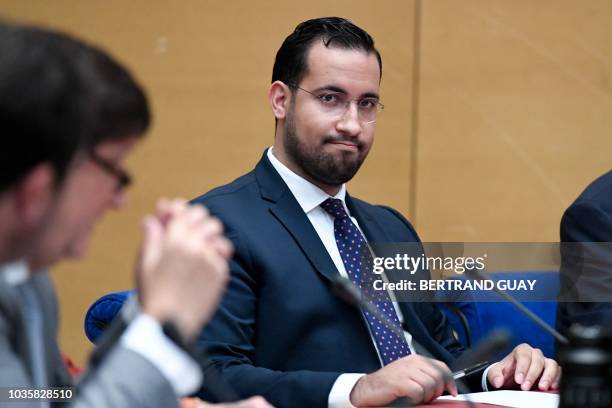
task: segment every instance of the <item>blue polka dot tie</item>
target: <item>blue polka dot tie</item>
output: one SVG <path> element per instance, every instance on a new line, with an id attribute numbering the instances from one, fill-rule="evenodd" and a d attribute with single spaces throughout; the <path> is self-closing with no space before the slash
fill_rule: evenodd
<path id="1" fill-rule="evenodd" d="M 329 198 L 321 204 L 322 208 L 334 218 L 334 232 L 337 246 L 349 278 L 366 295 L 374 302 L 375 306 L 391 320 L 397 327 L 401 327 L 398 317 L 387 291 L 373 289 L 373 282 L 381 277 L 374 274 L 372 270 L 373 261 L 369 247 L 359 229 L 351 220 L 345 210 L 342 201 L 338 199 Z M 364 313 L 384 365 L 388 364 L 411 353 L 410 352 L 406 339 L 397 335 L 385 328 L 384 324 L 375 317 L 366 311 Z"/>

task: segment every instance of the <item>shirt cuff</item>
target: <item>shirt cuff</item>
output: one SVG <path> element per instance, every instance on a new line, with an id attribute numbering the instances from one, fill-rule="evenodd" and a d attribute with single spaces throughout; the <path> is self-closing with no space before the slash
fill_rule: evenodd
<path id="1" fill-rule="evenodd" d="M 328 399 L 328 408 L 355 408 L 350 401 L 350 393 L 359 379 L 367 374 L 351 373 L 346 373 L 340 375 L 336 380 L 330 391 Z"/>
<path id="2" fill-rule="evenodd" d="M 483 391 L 488 392 L 489 390 L 487 384 L 487 376 L 490 369 L 494 366 L 498 364 L 498 362 L 497 362 L 488 366 L 484 371 L 482 375 L 481 385 Z"/>
<path id="3" fill-rule="evenodd" d="M 121 345 L 139 354 L 152 363 L 170 383 L 178 397 L 185 396 L 197 391 L 202 382 L 203 376 L 199 365 L 186 353 L 168 338 L 164 334 L 158 321 L 149 315 L 139 314 L 130 324 L 120 339 Z"/>

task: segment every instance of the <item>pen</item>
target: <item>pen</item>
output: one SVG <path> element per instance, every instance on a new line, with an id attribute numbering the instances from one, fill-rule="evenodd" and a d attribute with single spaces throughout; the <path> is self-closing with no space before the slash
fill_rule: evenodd
<path id="1" fill-rule="evenodd" d="M 456 371 L 452 373 L 453 379 L 458 379 L 474 373 L 487 366 L 491 363 L 487 361 L 485 361 L 461 370 Z"/>

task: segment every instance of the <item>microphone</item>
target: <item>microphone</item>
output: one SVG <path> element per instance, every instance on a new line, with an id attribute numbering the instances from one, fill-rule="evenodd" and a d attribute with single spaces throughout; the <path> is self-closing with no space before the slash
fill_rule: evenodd
<path id="1" fill-rule="evenodd" d="M 566 345 L 569 343 L 568 339 L 554 328 L 539 317 L 517 300 L 511 295 L 497 288 L 497 284 L 493 286 L 493 291 L 516 307 L 518 310 L 530 320 L 536 324 L 562 344 Z M 485 270 L 466 269 L 465 273 L 467 277 L 473 280 L 488 280 L 495 281 L 492 276 L 484 271 Z"/>
<path id="2" fill-rule="evenodd" d="M 404 327 L 400 328 L 375 306 L 373 302 L 356 286 L 347 278 L 338 275 L 332 279 L 332 290 L 338 297 L 347 303 L 361 309 L 365 310 L 376 317 L 387 329 L 391 331 L 397 336 L 401 338 L 405 338 Z M 413 337 L 412 336 L 412 345 L 417 353 L 431 359 L 437 359 Z M 408 396 L 397 399 L 387 406 L 394 407 L 405 407 L 414 405 Z M 469 390 L 459 377 L 453 378 L 456 383 L 458 390 L 463 394 L 469 394 Z M 431 367 L 442 373 L 444 378 L 446 379 L 450 376 L 438 366 L 431 363 Z M 470 407 L 474 407 L 474 403 L 466 396 L 466 402 Z"/>
<path id="3" fill-rule="evenodd" d="M 504 329 L 496 329 L 488 335 L 486 339 L 480 342 L 478 346 L 463 353 L 461 357 L 457 359 L 453 367 L 457 371 L 483 362 L 492 358 L 494 355 L 507 349 L 510 344 L 512 337 L 508 330 Z M 346 302 L 360 308 L 364 309 L 375 316 L 384 323 L 387 328 L 394 332 L 396 336 L 404 337 L 402 330 L 407 332 L 406 323 L 403 321 L 401 331 L 392 321 L 374 305 L 372 301 L 356 286 L 349 279 L 339 276 L 332 281 L 333 288 L 336 294 Z M 433 358 L 429 352 L 413 338 L 412 340 L 413 346 L 418 353 Z"/>

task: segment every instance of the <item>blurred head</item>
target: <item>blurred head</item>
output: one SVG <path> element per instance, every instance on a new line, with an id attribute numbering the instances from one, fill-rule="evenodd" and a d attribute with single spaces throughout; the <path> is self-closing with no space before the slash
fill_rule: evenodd
<path id="1" fill-rule="evenodd" d="M 276 121 L 274 152 L 281 161 L 295 172 L 331 194 L 335 194 L 340 185 L 350 180 L 356 173 L 365 159 L 373 143 L 375 114 L 379 106 L 379 88 L 382 71 L 382 60 L 371 36 L 348 20 L 336 17 L 328 17 L 305 21 L 297 26 L 293 33 L 286 38 L 276 55 L 269 98 Z"/>
<path id="2" fill-rule="evenodd" d="M 137 140 L 149 127 L 150 113 L 144 93 L 127 71 L 103 51 L 62 33 L 27 26 L 0 24 L 0 126 L 2 132 L 0 187 L 0 237 L 11 252 L 3 254 L 2 258 L 27 257 L 35 267 L 47 266 L 63 257 L 81 256 L 85 251 L 88 239 L 94 225 L 107 210 L 122 205 L 128 177 L 122 167 L 122 162 Z"/>

